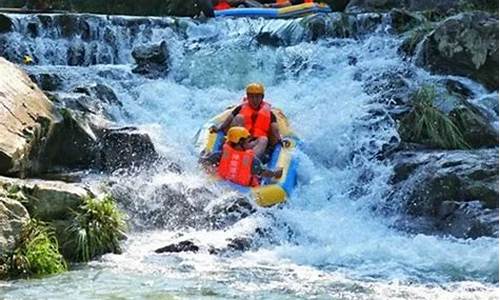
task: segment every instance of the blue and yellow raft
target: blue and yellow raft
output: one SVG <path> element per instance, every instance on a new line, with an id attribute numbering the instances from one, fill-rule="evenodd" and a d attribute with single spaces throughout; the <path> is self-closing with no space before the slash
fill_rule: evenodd
<path id="1" fill-rule="evenodd" d="M 290 128 L 287 118 L 280 109 L 274 108 L 271 111 L 276 115 L 280 133 L 282 137 L 290 140 L 290 144 L 286 147 L 277 144 L 272 151 L 270 158 L 266 165 L 270 169 L 283 168 L 283 174 L 280 179 L 268 178 L 263 179 L 260 186 L 256 187 L 247 187 L 224 181 L 224 183 L 243 194 L 250 196 L 259 206 L 268 207 L 285 202 L 287 198 L 292 192 L 296 184 L 297 175 L 298 159 L 295 153 L 300 142 L 293 132 Z M 224 132 L 211 133 L 209 129 L 211 125 L 220 125 L 235 107 L 229 107 L 229 108 L 206 123 L 198 134 L 197 146 L 201 153 L 210 153 L 220 151 L 225 141 Z M 222 179 L 214 176 L 218 180 Z"/>
<path id="2" fill-rule="evenodd" d="M 294 5 L 281 8 L 236 8 L 214 11 L 215 17 L 253 17 L 276 18 L 284 18 L 299 17 L 310 14 L 319 13 L 328 13 L 332 12 L 330 7 L 326 4 L 322 3 L 303 3 L 305 4 Z"/>

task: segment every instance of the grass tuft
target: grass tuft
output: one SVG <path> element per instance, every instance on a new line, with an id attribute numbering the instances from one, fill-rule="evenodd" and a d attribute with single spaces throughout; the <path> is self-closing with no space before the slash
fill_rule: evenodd
<path id="1" fill-rule="evenodd" d="M 399 131 L 403 140 L 406 141 L 424 144 L 437 148 L 446 149 L 469 149 L 470 147 L 465 140 L 463 135 L 459 128 L 452 122 L 448 116 L 437 109 L 434 105 L 434 101 L 436 97 L 436 93 L 434 88 L 430 86 L 424 86 L 413 95 L 413 110 L 401 120 Z"/>
<path id="2" fill-rule="evenodd" d="M 65 260 L 58 250 L 58 243 L 55 237 L 53 229 L 45 223 L 32 219 L 23 227 L 16 249 L 9 255 L 2 257 L 2 267 L 0 273 L 3 277 L 23 278 L 35 276 L 36 277 L 40 276 L 60 273 L 66 271 L 67 267 Z"/>
<path id="3" fill-rule="evenodd" d="M 68 242 L 74 247 L 74 261 L 86 262 L 100 255 L 111 252 L 116 253 L 120 253 L 120 242 L 125 236 L 125 231 L 126 227 L 123 214 L 118 209 L 112 197 L 108 195 L 101 199 L 97 198 L 90 198 L 85 199 L 84 204 L 80 206 L 78 210 L 74 212 L 74 221 L 69 227 L 70 238 Z"/>

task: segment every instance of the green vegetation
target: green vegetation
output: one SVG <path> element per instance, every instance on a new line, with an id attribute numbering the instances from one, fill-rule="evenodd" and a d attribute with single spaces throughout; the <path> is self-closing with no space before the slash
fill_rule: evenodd
<path id="1" fill-rule="evenodd" d="M 437 109 L 434 105 L 434 101 L 436 97 L 436 93 L 434 88 L 429 86 L 424 86 L 413 95 L 413 110 L 401 120 L 399 130 L 402 140 L 412 142 L 424 144 L 433 147 L 445 149 L 469 149 L 470 147 L 464 139 L 464 136 L 457 126 L 452 122 L 448 116 Z"/>
<path id="2" fill-rule="evenodd" d="M 118 209 L 112 197 L 108 195 L 101 199 L 95 198 L 89 198 L 85 199 L 84 204 L 79 207 L 78 211 L 74 211 L 74 218 L 73 223 L 69 226 L 70 237 L 68 242 L 75 248 L 73 260 L 85 262 L 97 256 L 110 252 L 119 253 L 120 249 L 119 241 L 125 237 L 124 231 L 126 227 L 123 214 Z"/>
<path id="3" fill-rule="evenodd" d="M 7 255 L 0 259 L 0 278 L 13 277 L 13 278 L 38 276 L 56 274 L 67 270 L 67 266 L 63 256 L 59 253 L 57 240 L 52 229 L 47 224 L 31 219 L 23 229 L 16 248 L 13 253 Z"/>

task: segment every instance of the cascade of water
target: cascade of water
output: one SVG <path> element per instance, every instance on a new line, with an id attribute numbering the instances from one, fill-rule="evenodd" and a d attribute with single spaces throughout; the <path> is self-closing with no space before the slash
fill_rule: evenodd
<path id="1" fill-rule="evenodd" d="M 32 70 L 49 70 L 65 76 L 65 87 L 84 82 L 101 81 L 113 87 L 124 105 L 127 115 L 116 112 L 116 118 L 124 124 L 136 123 L 151 132 L 159 152 L 181 164 L 185 171 L 181 174 L 165 173 L 147 174 L 116 179 L 151 211 L 167 204 L 179 210 L 167 215 L 170 220 L 159 222 L 165 229 L 155 232 L 133 234 L 124 255 L 108 257 L 98 266 L 120 268 L 126 283 L 132 277 L 146 283 L 155 291 L 164 287 L 150 277 L 157 272 L 189 290 L 195 279 L 206 280 L 219 295 L 229 297 L 248 292 L 264 298 L 286 287 L 293 296 L 327 295 L 337 289 L 353 298 L 369 297 L 380 292 L 390 298 L 398 294 L 394 289 L 423 298 L 448 295 L 449 289 L 461 292 L 469 287 L 468 281 L 479 282 L 470 289 L 470 295 L 491 295 L 491 283 L 498 282 L 498 239 L 461 240 L 401 233 L 391 227 L 391 221 L 371 210 L 384 200 L 391 187 L 387 183 L 392 173 L 392 167 L 376 155 L 398 138 L 395 125 L 377 95 L 365 92 L 371 80 L 384 73 L 408 73 L 413 84 L 435 81 L 439 79 L 402 60 L 397 53 L 400 40 L 385 34 L 385 19 L 378 15 L 366 15 L 358 23 L 357 27 L 369 28 L 366 21 L 375 17 L 379 32 L 359 39 L 333 37 L 313 42 L 305 38 L 299 20 L 216 20 L 201 22 L 164 18 L 138 19 L 123 17 L 82 16 L 66 23 L 53 16 L 16 16 L 16 32 L 6 35 L 9 41 L 7 53 L 27 52 L 33 55 L 41 66 L 33 66 Z M 221 230 L 210 228 L 188 214 L 202 213 L 211 205 L 228 197 L 227 193 L 209 184 L 196 164 L 197 154 L 191 142 L 197 131 L 211 116 L 241 99 L 243 86 L 250 81 L 260 81 L 266 85 L 266 98 L 274 105 L 283 109 L 304 144 L 301 153 L 298 188 L 287 204 L 280 208 L 258 209 L 256 213 Z M 156 43 L 162 40 L 168 41 L 171 68 L 168 76 L 157 79 L 145 79 L 131 72 L 131 48 L 142 43 Z M 229 237 L 255 237 L 256 228 L 268 230 L 267 234 L 253 242 L 259 246 L 244 254 L 221 257 L 206 254 L 210 247 L 224 247 Z M 198 255 L 185 254 L 169 258 L 156 256 L 152 250 L 177 240 L 179 235 L 196 240 L 206 251 Z M 263 32 L 273 32 L 294 37 L 283 46 L 262 46 L 257 37 Z M 89 68 L 68 67 L 75 54 L 70 49 L 80 43 L 84 44 L 80 64 Z M 164 201 L 170 193 L 158 193 L 161 186 L 185 196 L 171 200 L 187 202 L 187 207 Z M 467 82 L 480 98 L 487 93 L 472 82 Z M 208 187 L 209 193 L 201 198 L 190 192 Z M 216 282 L 233 282 L 222 292 Z M 424 287 L 428 283 L 446 284 L 445 290 L 436 286 Z M 113 276 L 103 275 L 103 282 L 113 282 Z M 412 288 L 410 283 L 419 283 L 419 288 Z M 120 290 L 127 291 L 125 287 L 116 283 Z M 86 276 L 76 273 L 69 276 Z"/>

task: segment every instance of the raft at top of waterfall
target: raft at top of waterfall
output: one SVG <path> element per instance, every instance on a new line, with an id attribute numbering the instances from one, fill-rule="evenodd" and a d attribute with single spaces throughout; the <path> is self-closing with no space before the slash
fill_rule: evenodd
<path id="1" fill-rule="evenodd" d="M 214 10 L 215 17 L 253 17 L 276 18 L 288 18 L 299 17 L 311 14 L 318 13 L 328 13 L 332 12 L 330 7 L 323 3 L 304 3 L 297 5 L 293 5 L 280 8 L 255 7 L 235 8 L 231 8 L 219 10 Z"/>
<path id="2" fill-rule="evenodd" d="M 207 122 L 200 131 L 197 140 L 197 147 L 200 152 L 200 160 L 207 171 L 215 179 L 251 198 L 260 206 L 266 207 L 285 202 L 291 194 L 296 184 L 298 161 L 296 154 L 300 141 L 290 127 L 288 120 L 281 110 L 273 107 L 262 99 L 258 106 L 251 103 L 256 99 L 248 99 L 253 96 L 247 92 L 247 96 L 240 105 L 229 107 L 224 111 Z"/>

